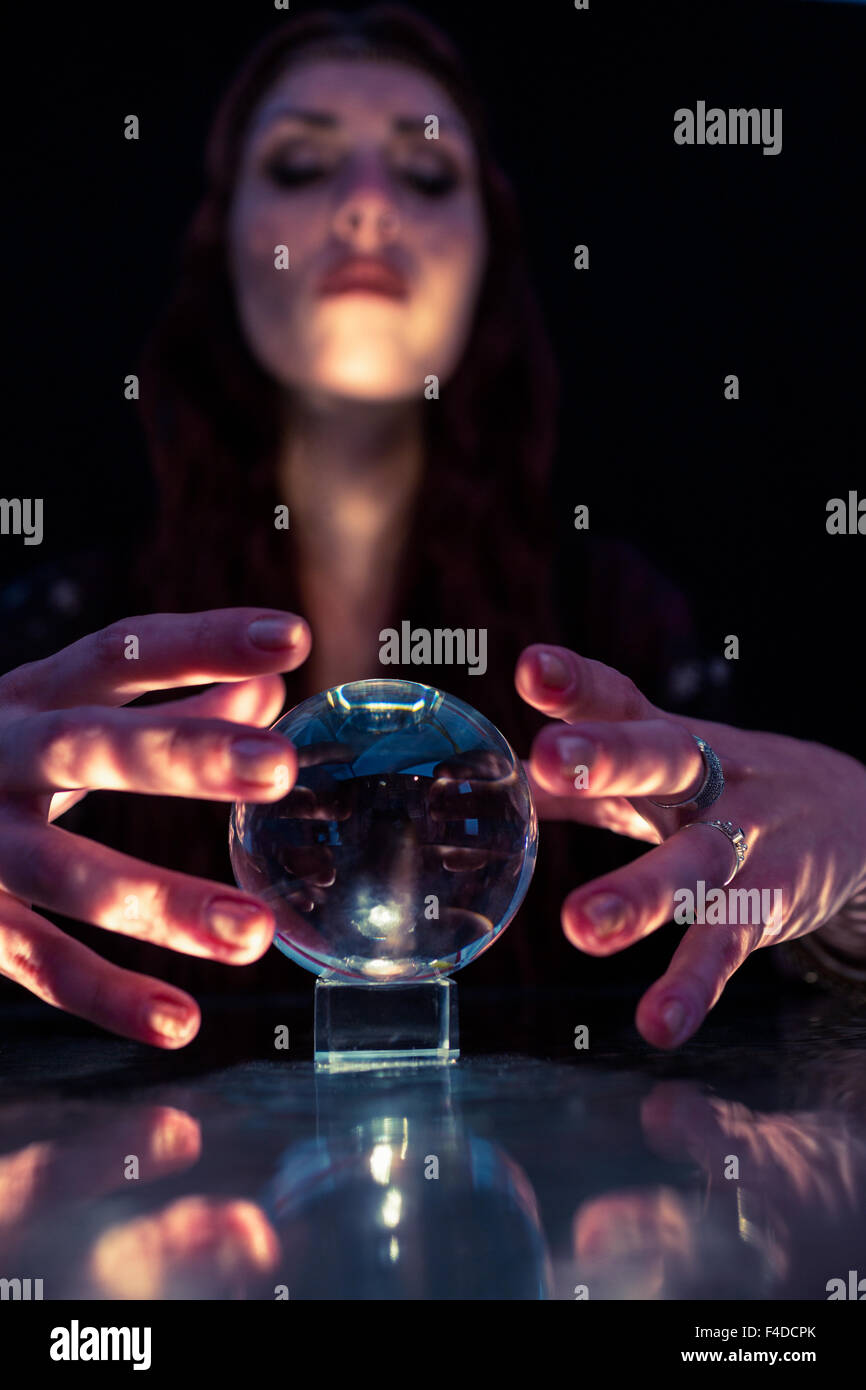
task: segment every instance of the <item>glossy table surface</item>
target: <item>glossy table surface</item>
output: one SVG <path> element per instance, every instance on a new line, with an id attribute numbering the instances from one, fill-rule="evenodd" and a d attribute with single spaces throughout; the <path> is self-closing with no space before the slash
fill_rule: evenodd
<path id="1" fill-rule="evenodd" d="M 312 1068 L 311 991 L 256 1001 L 204 1000 L 202 1033 L 190 1047 L 171 1054 L 119 1040 L 17 996 L 0 1010 L 0 1277 L 41 1279 L 44 1299 L 191 1298 L 573 1299 L 583 1291 L 604 1299 L 827 1299 L 827 1282 L 863 1265 L 866 1226 L 866 1018 L 841 1002 L 797 987 L 772 999 L 755 984 L 730 989 L 694 1040 L 674 1054 L 657 1053 L 640 1041 L 632 1022 L 634 999 L 621 994 L 577 998 L 567 991 L 474 991 L 460 982 L 461 1059 L 455 1066 L 332 1076 Z M 574 1047 L 579 1025 L 589 1027 L 589 1047 Z M 288 1029 L 288 1049 L 273 1045 L 282 1026 Z"/>

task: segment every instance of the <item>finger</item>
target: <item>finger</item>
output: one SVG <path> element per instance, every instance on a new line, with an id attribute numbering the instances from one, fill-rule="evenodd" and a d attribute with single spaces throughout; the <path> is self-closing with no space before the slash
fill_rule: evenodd
<path id="1" fill-rule="evenodd" d="M 332 887 L 336 880 L 336 869 L 332 852 L 327 846 L 309 846 L 288 849 L 282 857 L 282 866 L 294 877 L 304 881 L 307 885 L 322 888 Z"/>
<path id="2" fill-rule="evenodd" d="M 582 719 L 623 720 L 655 718 L 660 712 L 643 695 L 628 677 L 602 663 L 583 657 L 564 647 L 531 645 L 522 652 L 515 671 L 515 684 L 519 694 L 532 706 L 551 716 L 572 722 Z"/>
<path id="3" fill-rule="evenodd" d="M 514 777 L 514 769 L 511 760 L 500 753 L 492 750 L 479 750 L 475 749 L 436 764 L 432 771 L 433 778 L 457 782 L 475 782 L 505 786 L 510 784 Z"/>
<path id="4" fill-rule="evenodd" d="M 533 774 L 542 786 L 556 794 L 571 792 L 578 799 L 616 796 L 684 799 L 689 791 L 698 792 L 706 774 L 700 749 L 684 724 L 672 718 L 659 717 L 655 719 L 545 726 L 534 739 L 530 759 Z"/>
<path id="5" fill-rule="evenodd" d="M 588 800 L 566 795 L 558 796 L 545 790 L 533 780 L 533 794 L 539 820 L 575 822 L 605 829 L 630 838 L 657 844 L 661 838 L 658 830 L 647 822 L 625 798 L 597 798 Z"/>
<path id="6" fill-rule="evenodd" d="M 131 709 L 86 706 L 32 714 L 0 728 L 0 787 L 7 792 L 37 792 L 80 789 L 108 789 L 219 800 L 278 800 L 296 780 L 297 761 L 293 747 L 282 735 L 215 719 L 171 718 L 160 706 Z"/>
<path id="7" fill-rule="evenodd" d="M 462 873 L 473 872 L 499 859 L 504 860 L 508 856 L 498 855 L 492 850 L 482 850 L 445 845 L 431 847 L 433 853 L 443 869 L 453 873 Z"/>
<path id="8" fill-rule="evenodd" d="M 703 881 L 707 891 L 725 884 L 731 872 L 734 850 L 721 833 L 683 829 L 630 864 L 594 880 L 571 893 L 566 899 L 562 911 L 563 930 L 572 944 L 592 955 L 606 956 L 626 948 L 672 919 L 676 905 L 674 895 L 687 887 L 694 893 L 698 881 Z M 703 927 L 704 932 L 713 932 L 713 927 Z"/>
<path id="9" fill-rule="evenodd" d="M 460 781 L 450 777 L 437 778 L 430 784 L 427 795 L 427 807 L 432 820 L 444 822 L 472 818 L 504 819 L 520 814 L 514 807 L 513 797 L 520 794 L 516 776 L 513 770 L 502 782 Z M 526 797 L 520 797 L 521 804 Z"/>
<path id="10" fill-rule="evenodd" d="M 652 1091 L 641 1101 L 640 1116 L 643 1133 L 652 1150 L 661 1157 L 675 1160 L 687 1153 L 705 1166 L 712 1146 L 722 1143 L 727 1145 L 726 1152 L 730 1152 L 730 1134 L 723 1122 L 728 1107 L 726 1103 L 706 1094 L 693 1081 L 669 1080 L 655 1084 Z M 759 1117 L 738 1102 L 735 1107 L 743 1131 L 752 1134 Z"/>
<path id="11" fill-rule="evenodd" d="M 268 727 L 277 720 L 285 702 L 285 683 L 281 676 L 275 674 L 229 684 L 220 684 L 200 695 L 185 697 L 181 700 L 164 702 L 158 706 L 160 713 L 181 717 L 223 718 L 231 722 Z M 47 818 L 49 822 L 55 821 L 84 798 L 86 790 L 56 793 L 52 798 Z"/>
<path id="12" fill-rule="evenodd" d="M 267 727 L 273 724 L 281 714 L 286 696 L 285 682 L 279 674 L 272 674 L 232 683 L 218 684 L 200 694 L 162 702 L 157 707 L 160 712 L 180 717 L 218 718 L 237 723 Z"/>
<path id="13" fill-rule="evenodd" d="M 433 767 L 427 802 L 430 814 L 438 820 L 506 817 L 514 805 L 518 815 L 522 812 L 525 797 L 519 786 L 517 772 L 512 762 L 501 754 L 493 751 L 472 750 L 462 755 L 440 762 Z"/>
<path id="14" fill-rule="evenodd" d="M 353 814 L 357 798 L 357 788 L 353 783 L 326 778 L 318 781 L 315 787 L 295 786 L 281 802 L 278 814 L 279 821 L 296 820 L 345 821 Z"/>
<path id="15" fill-rule="evenodd" d="M 169 1106 L 149 1105 L 118 1113 L 108 1104 L 104 1119 L 91 1102 L 88 1108 L 89 1124 L 85 1129 L 63 1128 L 58 1139 L 32 1144 L 0 1158 L 0 1229 L 11 1224 L 21 1226 L 33 1220 L 36 1211 L 44 1218 L 73 1199 L 83 1201 L 126 1188 L 128 1179 L 116 1161 L 117 1152 L 139 1156 L 139 1178 L 147 1183 L 192 1166 L 201 1156 L 201 1125 L 189 1115 Z"/>
<path id="16" fill-rule="evenodd" d="M 234 683 L 216 685 L 200 695 L 188 696 L 176 701 L 165 701 L 158 706 L 160 713 L 176 715 L 181 718 L 198 717 L 222 718 L 229 721 L 261 727 L 270 727 L 281 715 L 285 702 L 287 688 L 281 675 L 273 674 Z M 60 793 L 52 799 L 49 821 L 55 820 L 79 801 L 87 793 L 79 791 L 74 793 Z"/>
<path id="17" fill-rule="evenodd" d="M 539 820 L 568 821 L 591 825 L 636 839 L 659 843 L 662 837 L 657 829 L 644 818 L 626 798 L 596 798 L 584 799 L 568 794 L 558 795 L 547 790 L 536 779 L 528 761 L 524 761 L 524 768 L 529 780 Z"/>
<path id="18" fill-rule="evenodd" d="M 343 742 L 333 741 L 306 745 L 297 749 L 298 754 L 299 766 L 305 768 L 331 765 L 351 765 L 358 756 L 358 751 L 349 744 Z"/>
<path id="19" fill-rule="evenodd" d="M 213 958 L 229 964 L 246 964 L 259 958 L 272 942 L 274 917 L 263 903 L 220 884 L 151 865 L 54 826 L 46 827 L 40 820 L 19 814 L 3 816 L 0 822 L 0 881 L 8 894 L 69 917 L 194 956 Z"/>
<path id="20" fill-rule="evenodd" d="M 721 995 L 729 979 L 748 957 L 760 938 L 761 928 L 750 925 L 712 925 L 694 923 L 686 931 L 664 975 L 648 990 L 639 1003 L 635 1020 L 639 1032 L 652 1046 L 672 1048 L 681 1044 L 697 1030 Z"/>
<path id="21" fill-rule="evenodd" d="M 659 1269 L 691 1256 L 693 1247 L 692 1216 L 679 1194 L 667 1187 L 642 1190 L 608 1191 L 602 1196 L 583 1202 L 575 1212 L 572 1224 L 573 1248 L 583 1273 L 588 1274 L 598 1289 L 603 1278 L 616 1297 L 633 1299 L 659 1297 Z"/>
<path id="22" fill-rule="evenodd" d="M 788 1114 L 754 1112 L 741 1103 L 706 1095 L 692 1082 L 672 1081 L 660 1083 L 641 1103 L 641 1125 L 648 1144 L 659 1156 L 677 1161 L 688 1155 L 708 1172 L 720 1172 L 733 1147 L 755 1180 L 772 1185 L 775 1205 L 793 1198 L 800 1211 L 807 1202 L 811 1209 L 836 1218 L 844 1208 L 858 1209 L 858 1164 L 852 1164 L 846 1124 L 842 1116 L 830 1118 L 826 1112 Z"/>
<path id="23" fill-rule="evenodd" d="M 254 676 L 295 669 L 308 657 L 312 641 L 307 623 L 295 614 L 259 608 L 232 608 L 185 614 L 153 614 L 127 618 L 85 637 L 45 659 L 15 669 L 0 680 L 0 701 L 43 708 L 63 708 L 92 703 L 122 704 L 147 691 L 246 679 Z"/>
<path id="24" fill-rule="evenodd" d="M 113 1300 L 172 1300 L 188 1297 L 192 1289 L 203 1299 L 235 1298 L 250 1283 L 278 1265 L 283 1250 L 263 1211 L 252 1202 L 196 1196 L 180 1198 L 164 1209 L 126 1220 L 100 1232 L 90 1249 L 85 1266 L 86 1284 L 95 1288 L 95 1296 Z"/>
<path id="25" fill-rule="evenodd" d="M 130 972 L 110 963 L 33 912 L 7 898 L 0 898 L 0 972 L 49 1004 L 127 1038 L 167 1049 L 181 1048 L 194 1037 L 200 1027 L 200 1012 L 194 998 L 155 978 Z"/>

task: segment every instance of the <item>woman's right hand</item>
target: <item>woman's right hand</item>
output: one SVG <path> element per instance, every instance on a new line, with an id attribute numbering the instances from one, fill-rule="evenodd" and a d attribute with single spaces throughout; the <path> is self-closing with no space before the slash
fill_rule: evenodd
<path id="1" fill-rule="evenodd" d="M 280 714 L 286 691 L 278 672 L 296 669 L 308 656 L 312 640 L 304 619 L 272 609 L 234 608 L 187 614 L 158 614 L 126 619 L 85 637 L 48 658 L 19 667 L 0 678 L 0 971 L 45 1001 L 126 1037 L 168 1049 L 184 1046 L 197 1034 L 201 1018 L 195 999 L 157 979 L 112 965 L 31 909 L 32 905 L 188 954 L 242 966 L 259 958 L 271 943 L 275 921 L 266 905 L 223 884 L 156 867 L 50 824 L 94 788 L 221 800 L 277 801 L 294 784 L 298 764 L 293 747 L 282 737 L 264 730 Z M 126 710 L 117 708 L 150 691 L 209 684 L 223 682 L 197 696 Z"/>

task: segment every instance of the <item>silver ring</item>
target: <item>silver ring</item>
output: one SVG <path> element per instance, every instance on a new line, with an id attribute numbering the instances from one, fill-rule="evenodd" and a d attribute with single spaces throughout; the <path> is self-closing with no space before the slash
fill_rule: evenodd
<path id="1" fill-rule="evenodd" d="M 704 825 L 720 830 L 726 837 L 734 848 L 736 858 L 733 870 L 722 886 L 727 886 L 737 874 L 744 863 L 749 847 L 745 840 L 743 830 L 739 827 L 735 828 L 731 821 L 714 820 L 705 822 L 701 821 L 690 821 L 681 829 L 687 829 Z"/>
<path id="2" fill-rule="evenodd" d="M 672 809 L 694 804 L 697 810 L 706 809 L 717 801 L 724 790 L 725 782 L 721 764 L 716 754 L 707 742 L 699 736 L 692 734 L 693 738 L 699 747 L 705 767 L 705 778 L 699 790 L 695 795 L 676 803 L 664 803 L 650 799 L 652 804 L 665 809 Z"/>

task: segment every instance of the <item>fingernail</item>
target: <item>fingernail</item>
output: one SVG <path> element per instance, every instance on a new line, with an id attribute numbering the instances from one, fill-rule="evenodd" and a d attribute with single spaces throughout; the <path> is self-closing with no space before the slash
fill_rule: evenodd
<path id="1" fill-rule="evenodd" d="M 249 626 L 248 633 L 251 642 L 259 648 L 270 651 L 285 649 L 297 643 L 303 631 L 303 623 L 296 617 L 288 617 L 269 616 L 255 619 Z"/>
<path id="2" fill-rule="evenodd" d="M 174 1109 L 168 1109 L 158 1119 L 154 1127 L 148 1134 L 149 1154 L 152 1160 L 158 1163 L 173 1159 L 198 1156 L 201 1150 L 201 1130 L 198 1122 L 189 1115 Z"/>
<path id="3" fill-rule="evenodd" d="M 580 910 L 593 924 L 596 936 L 604 938 L 617 932 L 626 924 L 627 908 L 625 902 L 617 896 L 610 894 L 601 894 L 584 901 L 580 906 Z"/>
<path id="4" fill-rule="evenodd" d="M 272 738 L 249 736 L 232 741 L 230 751 L 233 770 L 237 776 L 246 781 L 259 782 L 273 782 L 277 774 L 277 768 L 281 765 L 280 752 L 276 749 Z"/>
<path id="5" fill-rule="evenodd" d="M 577 735 L 569 734 L 558 737 L 556 741 L 557 751 L 561 766 L 562 775 L 570 781 L 577 777 L 577 768 L 589 767 L 593 751 L 593 747 L 590 741 Z"/>
<path id="6" fill-rule="evenodd" d="M 560 657 L 550 652 L 541 652 L 538 657 L 539 668 L 543 684 L 550 689 L 560 691 L 565 689 L 570 682 L 571 677 L 567 666 Z"/>
<path id="7" fill-rule="evenodd" d="M 194 1016 L 186 1005 L 173 999 L 157 996 L 148 1001 L 145 1010 L 145 1022 L 151 1029 L 167 1037 L 182 1038 L 189 1032 L 194 1022 Z"/>
<path id="8" fill-rule="evenodd" d="M 235 946 L 249 945 L 261 931 L 263 910 L 259 903 L 226 897 L 216 897 L 208 906 L 205 913 L 205 920 L 212 933 L 226 943 Z M 258 930 L 253 928 L 258 918 Z"/>
<path id="9" fill-rule="evenodd" d="M 671 1042 L 675 1042 L 684 1030 L 684 1025 L 686 1018 L 686 1013 L 681 1001 L 674 999 L 666 1004 L 661 1015 L 663 1021 Z"/>

